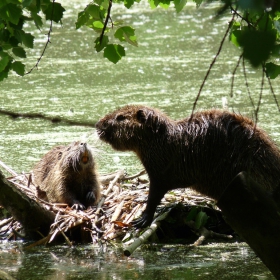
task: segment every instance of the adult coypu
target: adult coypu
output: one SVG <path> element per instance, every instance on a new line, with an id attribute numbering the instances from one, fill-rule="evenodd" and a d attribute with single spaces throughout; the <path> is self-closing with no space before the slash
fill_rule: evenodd
<path id="1" fill-rule="evenodd" d="M 55 147 L 46 154 L 35 166 L 33 170 L 33 178 L 34 184 L 39 186 L 40 190 L 46 193 L 47 201 L 54 203 L 65 203 L 77 209 L 84 209 L 95 204 L 100 199 L 100 186 L 93 156 L 90 148 L 86 143 L 78 141 L 79 142 L 74 142 L 67 146 L 59 146 Z"/>
<path id="2" fill-rule="evenodd" d="M 237 114 L 214 109 L 194 113 L 191 117 L 176 121 L 172 120 L 163 113 L 158 110 L 138 105 L 128 105 L 102 118 L 96 125 L 100 139 L 110 144 L 115 149 L 121 151 L 134 151 L 141 161 L 147 171 L 150 181 L 150 185 L 147 206 L 141 217 L 132 223 L 137 227 L 145 227 L 151 223 L 156 208 L 165 193 L 172 189 L 189 187 L 205 195 L 218 200 L 230 181 L 241 171 L 245 171 L 260 184 L 270 191 L 279 189 L 280 179 L 280 153 L 277 147 L 264 131 L 256 127 L 252 120 Z"/>

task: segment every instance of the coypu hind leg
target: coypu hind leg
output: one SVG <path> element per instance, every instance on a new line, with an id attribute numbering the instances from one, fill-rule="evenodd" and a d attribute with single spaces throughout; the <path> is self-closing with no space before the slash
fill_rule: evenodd
<path id="1" fill-rule="evenodd" d="M 152 223 L 154 216 L 155 211 L 157 206 L 159 205 L 161 200 L 165 194 L 168 190 L 168 189 L 158 183 L 154 185 L 151 179 L 150 181 L 149 193 L 148 197 L 146 209 L 145 209 L 140 217 L 131 222 L 132 225 L 137 228 L 143 228 L 148 226 Z"/>

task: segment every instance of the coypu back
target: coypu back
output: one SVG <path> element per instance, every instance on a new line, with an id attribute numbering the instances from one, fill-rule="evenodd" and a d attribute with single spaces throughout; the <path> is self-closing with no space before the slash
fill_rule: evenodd
<path id="1" fill-rule="evenodd" d="M 123 151 L 127 150 L 134 151 L 141 161 L 147 171 L 150 181 L 150 188 L 147 206 L 142 218 L 139 222 L 138 226 L 148 225 L 151 220 L 156 207 L 165 193 L 172 189 L 190 187 L 203 194 L 218 200 L 229 183 L 239 172 L 246 171 L 258 183 L 270 192 L 280 189 L 280 153 L 278 148 L 265 132 L 256 126 L 252 120 L 240 115 L 226 111 L 213 109 L 197 112 L 190 117 L 177 121 L 171 119 L 159 110 L 139 105 L 127 105 L 102 118 L 96 125 L 100 139 L 110 144 L 114 149 Z"/>
<path id="2" fill-rule="evenodd" d="M 35 185 L 38 186 L 40 191 L 45 192 L 47 201 L 54 203 L 65 203 L 70 206 L 74 206 L 81 209 L 91 206 L 97 203 L 100 197 L 100 185 L 97 172 L 95 166 L 95 162 L 90 147 L 86 144 L 79 141 L 71 143 L 67 146 L 57 146 L 50 150 L 35 166 L 33 170 L 33 180 Z"/>

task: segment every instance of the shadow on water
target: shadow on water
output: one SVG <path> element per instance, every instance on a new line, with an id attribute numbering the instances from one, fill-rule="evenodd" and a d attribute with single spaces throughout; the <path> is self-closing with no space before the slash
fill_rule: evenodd
<path id="1" fill-rule="evenodd" d="M 89 245 L 78 245 L 72 248 L 66 246 L 40 247 L 27 252 L 20 253 L 16 247 L 21 248 L 23 244 L 16 242 L 12 244 L 1 244 L 0 263 L 0 269 L 4 270 L 17 279 L 121 279 L 156 279 L 154 280 L 184 279 L 274 279 L 271 275 L 246 244 L 242 243 L 225 243 L 204 245 L 198 248 L 191 249 L 186 246 L 156 245 L 145 245 L 142 250 L 138 250 L 130 257 L 123 256 L 121 250 L 115 247 L 114 251 L 110 248 L 103 247 L 102 249 Z"/>

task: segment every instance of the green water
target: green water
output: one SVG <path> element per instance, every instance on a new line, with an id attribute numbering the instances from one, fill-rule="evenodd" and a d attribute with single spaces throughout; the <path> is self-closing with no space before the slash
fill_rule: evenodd
<path id="1" fill-rule="evenodd" d="M 144 3 L 136 4 L 132 10 L 127 10 L 117 6 L 113 7 L 112 20 L 121 20 L 137 28 L 139 47 L 126 46 L 127 56 L 116 65 L 107 61 L 94 51 L 95 34 L 87 29 L 75 30 L 76 14 L 86 5 L 87 1 L 77 1 L 73 4 L 69 1 L 61 1 L 66 8 L 63 26 L 54 25 L 50 44 L 37 70 L 24 77 L 11 76 L 0 84 L 0 108 L 17 112 L 40 112 L 50 116 L 60 116 L 74 120 L 95 122 L 107 113 L 124 104 L 133 103 L 143 104 L 159 108 L 174 118 L 181 118 L 190 114 L 194 100 L 209 66 L 219 47 L 231 15 L 214 19 L 215 6 L 211 5 L 197 9 L 190 3 L 178 16 L 173 9 L 166 10 L 160 9 L 152 10 Z M 106 252 L 102 254 L 90 246 L 71 248 L 62 247 L 40 248 L 28 253 L 10 253 L 10 244 L 4 244 L 8 249 L 2 249 L 0 259 L 0 268 L 10 272 L 18 279 L 88 279 L 187 279 L 214 279 L 271 279 L 270 274 L 254 254 L 245 244 L 204 246 L 189 253 L 171 254 L 169 250 L 151 251 L 138 251 L 130 258 L 116 257 L 114 253 Z M 5 116 L 0 116 L 1 121 L 0 142 L 0 159 L 18 172 L 29 171 L 37 160 L 54 145 L 65 144 L 77 139 L 85 139 L 95 147 L 101 174 L 125 168 L 130 174 L 138 172 L 142 167 L 138 160 L 130 153 L 119 153 L 99 142 L 93 128 L 87 127 L 58 125 L 42 120 L 31 120 L 25 119 L 13 120 Z M 231 74 L 238 60 L 239 52 L 226 40 L 223 50 L 206 83 L 196 109 L 222 107 L 222 99 L 227 98 L 229 108 L 251 116 L 252 108 L 248 100 L 242 67 L 237 70 L 232 99 L 230 96 Z M 265 84 L 259 118 L 259 123 L 273 138 L 276 142 L 280 142 L 279 115 L 267 82 Z M 47 26 L 41 31 L 34 31 L 39 36 L 35 43 L 35 49 L 30 51 L 27 63 L 27 71 L 35 64 L 46 41 Z M 257 104 L 261 84 L 259 71 L 249 68 L 247 72 L 251 94 Z M 278 82 L 273 82 L 275 93 L 279 92 Z M 181 253 L 181 248 L 173 248 Z M 7 256 L 10 263 L 5 262 Z"/>
<path id="2" fill-rule="evenodd" d="M 195 249 L 190 249 L 185 246 L 151 245 L 139 250 L 135 251 L 133 255 L 128 258 L 122 255 L 117 249 L 113 250 L 105 247 L 101 248 L 90 245 L 84 246 L 81 245 L 70 248 L 66 246 L 57 246 L 48 248 L 44 247 L 37 248 L 29 252 L 19 253 L 22 248 L 22 243 L 16 243 L 12 244 L 0 244 L 0 269 L 4 270 L 17 279 L 95 279 L 110 280 L 112 279 L 121 280 L 125 279 L 130 280 L 135 279 L 152 280 L 170 280 L 201 279 L 209 280 L 226 279 L 274 279 L 265 267 L 248 247 L 245 243 L 222 244 L 222 243 L 205 245 Z"/>

